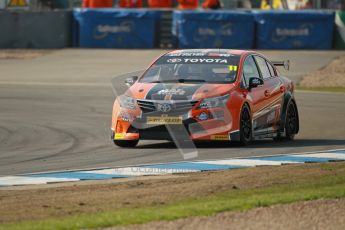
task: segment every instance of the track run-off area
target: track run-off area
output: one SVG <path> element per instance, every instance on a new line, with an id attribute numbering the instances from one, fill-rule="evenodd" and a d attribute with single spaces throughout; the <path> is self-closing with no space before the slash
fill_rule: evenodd
<path id="1" fill-rule="evenodd" d="M 0 176 L 4 176 L 49 171 L 84 169 L 162 163 L 184 161 L 181 155 L 172 142 L 156 141 L 141 141 L 136 149 L 122 149 L 114 146 L 110 138 L 110 128 L 112 105 L 115 97 L 111 84 L 112 78 L 117 75 L 146 68 L 154 58 L 164 52 L 163 50 L 96 50 L 66 49 L 52 52 L 33 59 L 0 59 Z M 300 115 L 300 131 L 294 142 L 275 142 L 271 140 L 256 141 L 251 146 L 241 147 L 230 144 L 226 145 L 217 143 L 197 144 L 198 156 L 195 160 L 215 160 L 244 157 L 288 154 L 345 148 L 345 126 L 344 122 L 345 106 L 345 94 L 337 93 L 297 92 L 296 96 Z M 298 83 L 303 75 L 322 68 L 335 58 L 345 54 L 345 52 L 331 51 L 261 51 L 265 55 L 273 60 L 291 59 L 291 72 L 281 72 Z M 119 80 L 119 84 L 125 84 Z"/>

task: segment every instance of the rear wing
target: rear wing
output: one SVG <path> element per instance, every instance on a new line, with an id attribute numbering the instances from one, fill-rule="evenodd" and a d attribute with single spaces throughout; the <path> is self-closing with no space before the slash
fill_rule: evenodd
<path id="1" fill-rule="evenodd" d="M 272 61 L 272 64 L 275 66 L 283 66 L 285 70 L 289 70 L 290 68 L 290 60 L 285 60 L 283 61 Z"/>

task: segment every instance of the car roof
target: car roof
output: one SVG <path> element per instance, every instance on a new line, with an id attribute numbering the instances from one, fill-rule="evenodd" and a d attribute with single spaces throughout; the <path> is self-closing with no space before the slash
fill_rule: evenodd
<path id="1" fill-rule="evenodd" d="M 164 55 L 179 54 L 201 54 L 205 54 L 203 55 L 212 54 L 223 54 L 242 55 L 251 53 L 255 53 L 256 52 L 246 50 L 242 50 L 224 49 L 183 49 L 181 50 L 175 50 L 167 53 Z"/>

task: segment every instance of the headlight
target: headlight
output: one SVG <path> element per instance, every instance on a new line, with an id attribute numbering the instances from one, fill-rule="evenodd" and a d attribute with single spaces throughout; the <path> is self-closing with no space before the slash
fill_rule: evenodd
<path id="1" fill-rule="evenodd" d="M 136 100 L 133 98 L 123 95 L 119 97 L 119 100 L 121 107 L 129 109 L 135 109 L 137 104 Z"/>
<path id="2" fill-rule="evenodd" d="M 218 107 L 224 107 L 226 104 L 229 98 L 229 95 L 224 95 L 224 96 L 209 98 L 203 99 L 199 106 L 198 105 L 198 109 L 204 109 Z"/>

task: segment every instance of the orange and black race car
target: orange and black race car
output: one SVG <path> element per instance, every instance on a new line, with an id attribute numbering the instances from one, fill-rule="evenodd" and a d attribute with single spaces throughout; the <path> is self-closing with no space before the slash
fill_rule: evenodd
<path id="1" fill-rule="evenodd" d="M 292 81 L 280 75 L 275 66 L 282 66 L 289 69 L 289 61 L 276 62 L 270 61 L 261 54 L 253 51 L 206 49 L 198 49 L 196 50 L 178 50 L 167 53 L 158 58 L 141 76 L 126 79 L 126 83 L 129 87 L 125 94 L 118 96 L 114 103 L 112 118 L 112 139 L 116 145 L 123 147 L 135 147 L 140 140 L 162 140 L 189 139 L 195 141 L 235 141 L 246 145 L 255 139 L 268 138 L 292 140 L 299 130 L 299 120 L 298 111 L 294 95 L 294 85 Z"/>

